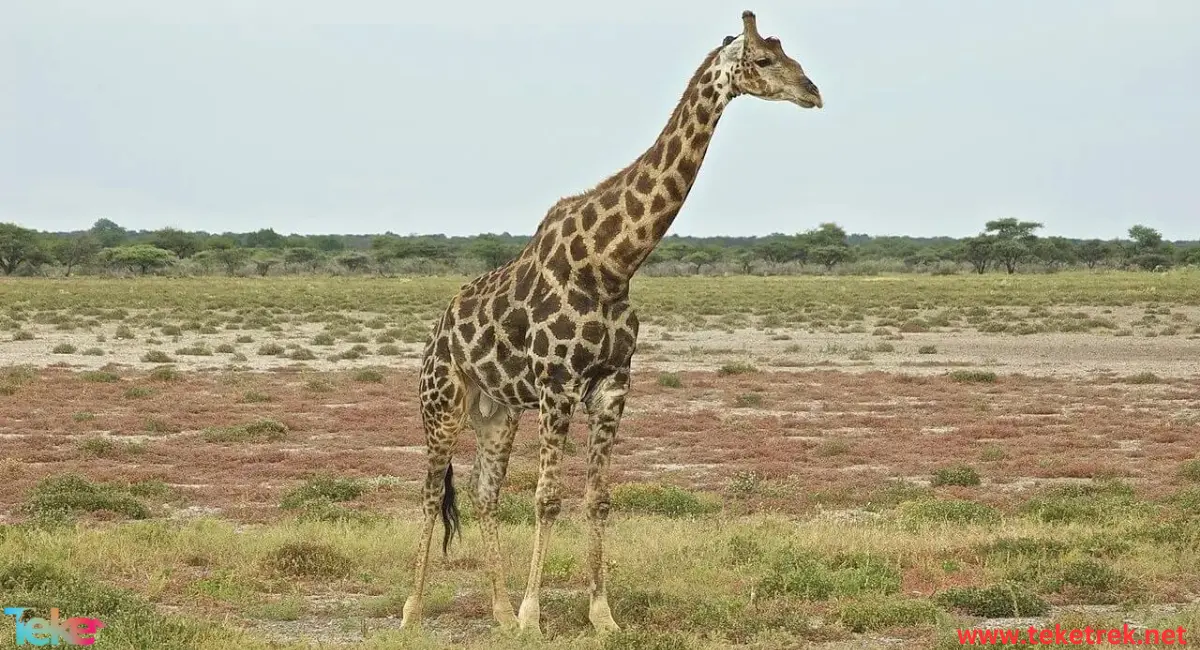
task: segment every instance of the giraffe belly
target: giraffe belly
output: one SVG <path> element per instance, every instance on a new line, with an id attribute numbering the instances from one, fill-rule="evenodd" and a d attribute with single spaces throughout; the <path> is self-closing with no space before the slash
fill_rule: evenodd
<path id="1" fill-rule="evenodd" d="M 624 303 L 613 305 L 565 320 L 563 313 L 542 322 L 507 319 L 484 325 L 466 336 L 462 327 L 453 328 L 453 360 L 464 375 L 492 400 L 509 408 L 536 409 L 539 404 L 539 386 L 547 383 L 584 390 L 598 379 L 628 367 L 637 336 L 638 324 L 634 312 Z"/>

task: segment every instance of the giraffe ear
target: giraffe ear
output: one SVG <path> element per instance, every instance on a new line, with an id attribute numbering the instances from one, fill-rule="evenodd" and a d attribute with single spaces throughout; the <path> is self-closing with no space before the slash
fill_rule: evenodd
<path id="1" fill-rule="evenodd" d="M 728 46 L 731 42 L 735 40 L 735 38 L 736 37 L 728 35 L 724 37 L 723 42 L 723 46 Z"/>

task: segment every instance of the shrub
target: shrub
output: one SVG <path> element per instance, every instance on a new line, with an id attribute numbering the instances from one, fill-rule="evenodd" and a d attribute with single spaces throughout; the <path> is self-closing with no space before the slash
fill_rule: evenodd
<path id="1" fill-rule="evenodd" d="M 308 479 L 302 484 L 288 491 L 281 499 L 280 507 L 286 509 L 296 509 L 311 501 L 324 500 L 331 502 L 341 502 L 353 500 L 365 493 L 367 488 L 361 481 L 354 479 L 337 478 L 327 474 L 319 474 Z"/>
<path id="2" fill-rule="evenodd" d="M 225 427 L 212 427 L 205 429 L 202 435 L 205 441 L 215 443 L 252 442 L 273 442 L 285 439 L 288 432 L 288 427 L 280 422 L 268 419 L 262 419 L 254 422 L 242 425 Z"/>
<path id="3" fill-rule="evenodd" d="M 978 383 L 990 383 L 996 381 L 997 376 L 993 371 L 975 370 L 956 370 L 949 373 L 949 377 L 954 381 L 958 382 L 969 383 L 973 382 Z"/>
<path id="4" fill-rule="evenodd" d="M 718 504 L 676 486 L 640 483 L 627 483 L 616 486 L 612 491 L 611 499 L 614 510 L 635 513 L 663 515 L 669 517 L 685 517 L 701 515 L 713 512 L 719 509 Z"/>
<path id="5" fill-rule="evenodd" d="M 1016 583 L 1004 583 L 985 587 L 952 588 L 936 595 L 934 600 L 941 606 L 967 615 L 992 618 L 1007 617 L 1023 617 L 1042 616 L 1049 612 L 1050 606 L 1045 600 Z"/>
<path id="6" fill-rule="evenodd" d="M 669 388 L 682 388 L 682 383 L 681 379 L 677 373 L 664 372 L 659 374 L 657 381 L 658 385 Z"/>
<path id="7" fill-rule="evenodd" d="M 323 543 L 302 541 L 283 544 L 264 557 L 264 564 L 269 568 L 281 574 L 304 577 L 343 577 L 349 574 L 354 562 L 347 556 L 332 546 Z"/>
<path id="8" fill-rule="evenodd" d="M 981 484 L 980 477 L 975 469 L 966 465 L 957 465 L 936 470 L 931 484 L 935 487 L 940 486 L 976 486 Z"/>
<path id="9" fill-rule="evenodd" d="M 149 509 L 126 489 L 117 486 L 94 483 L 79 475 L 68 473 L 46 478 L 36 485 L 30 492 L 21 508 L 23 512 L 39 518 L 60 519 L 82 512 L 109 511 L 133 519 L 144 519 L 150 516 Z"/>

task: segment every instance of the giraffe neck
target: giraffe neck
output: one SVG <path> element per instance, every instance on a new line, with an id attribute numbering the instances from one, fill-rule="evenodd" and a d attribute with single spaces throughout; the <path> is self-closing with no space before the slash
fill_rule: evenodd
<path id="1" fill-rule="evenodd" d="M 629 280 L 654 250 L 681 209 L 695 181 L 715 129 L 725 107 L 738 94 L 731 79 L 742 54 L 741 36 L 729 43 L 710 52 L 692 76 L 680 100 L 654 144 L 628 166 L 583 194 L 563 199 L 550 210 L 522 256 L 558 284 L 575 283 L 601 298 L 618 299 L 627 295 Z"/>
<path id="2" fill-rule="evenodd" d="M 621 173 L 611 178 L 612 186 L 600 194 L 598 207 L 609 209 L 612 202 L 618 218 L 614 233 L 597 232 L 594 241 L 594 259 L 615 279 L 625 285 L 650 255 L 666 233 L 683 206 L 696 180 L 718 122 L 726 106 L 738 94 L 732 82 L 734 70 L 740 59 L 743 41 L 740 36 L 728 45 L 713 50 L 693 74 L 679 102 L 653 145 Z"/>

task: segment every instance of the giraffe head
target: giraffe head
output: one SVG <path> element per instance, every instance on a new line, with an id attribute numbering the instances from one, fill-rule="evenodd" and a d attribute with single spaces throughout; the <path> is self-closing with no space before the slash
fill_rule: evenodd
<path id="1" fill-rule="evenodd" d="M 799 62 L 785 54 L 779 39 L 774 37 L 764 38 L 758 32 L 755 13 L 747 10 L 742 13 L 743 33 L 737 36 L 726 36 L 720 57 L 731 64 L 733 69 L 732 82 L 737 92 L 772 101 L 788 101 L 805 108 L 822 108 L 823 100 L 817 87 L 806 74 Z"/>

